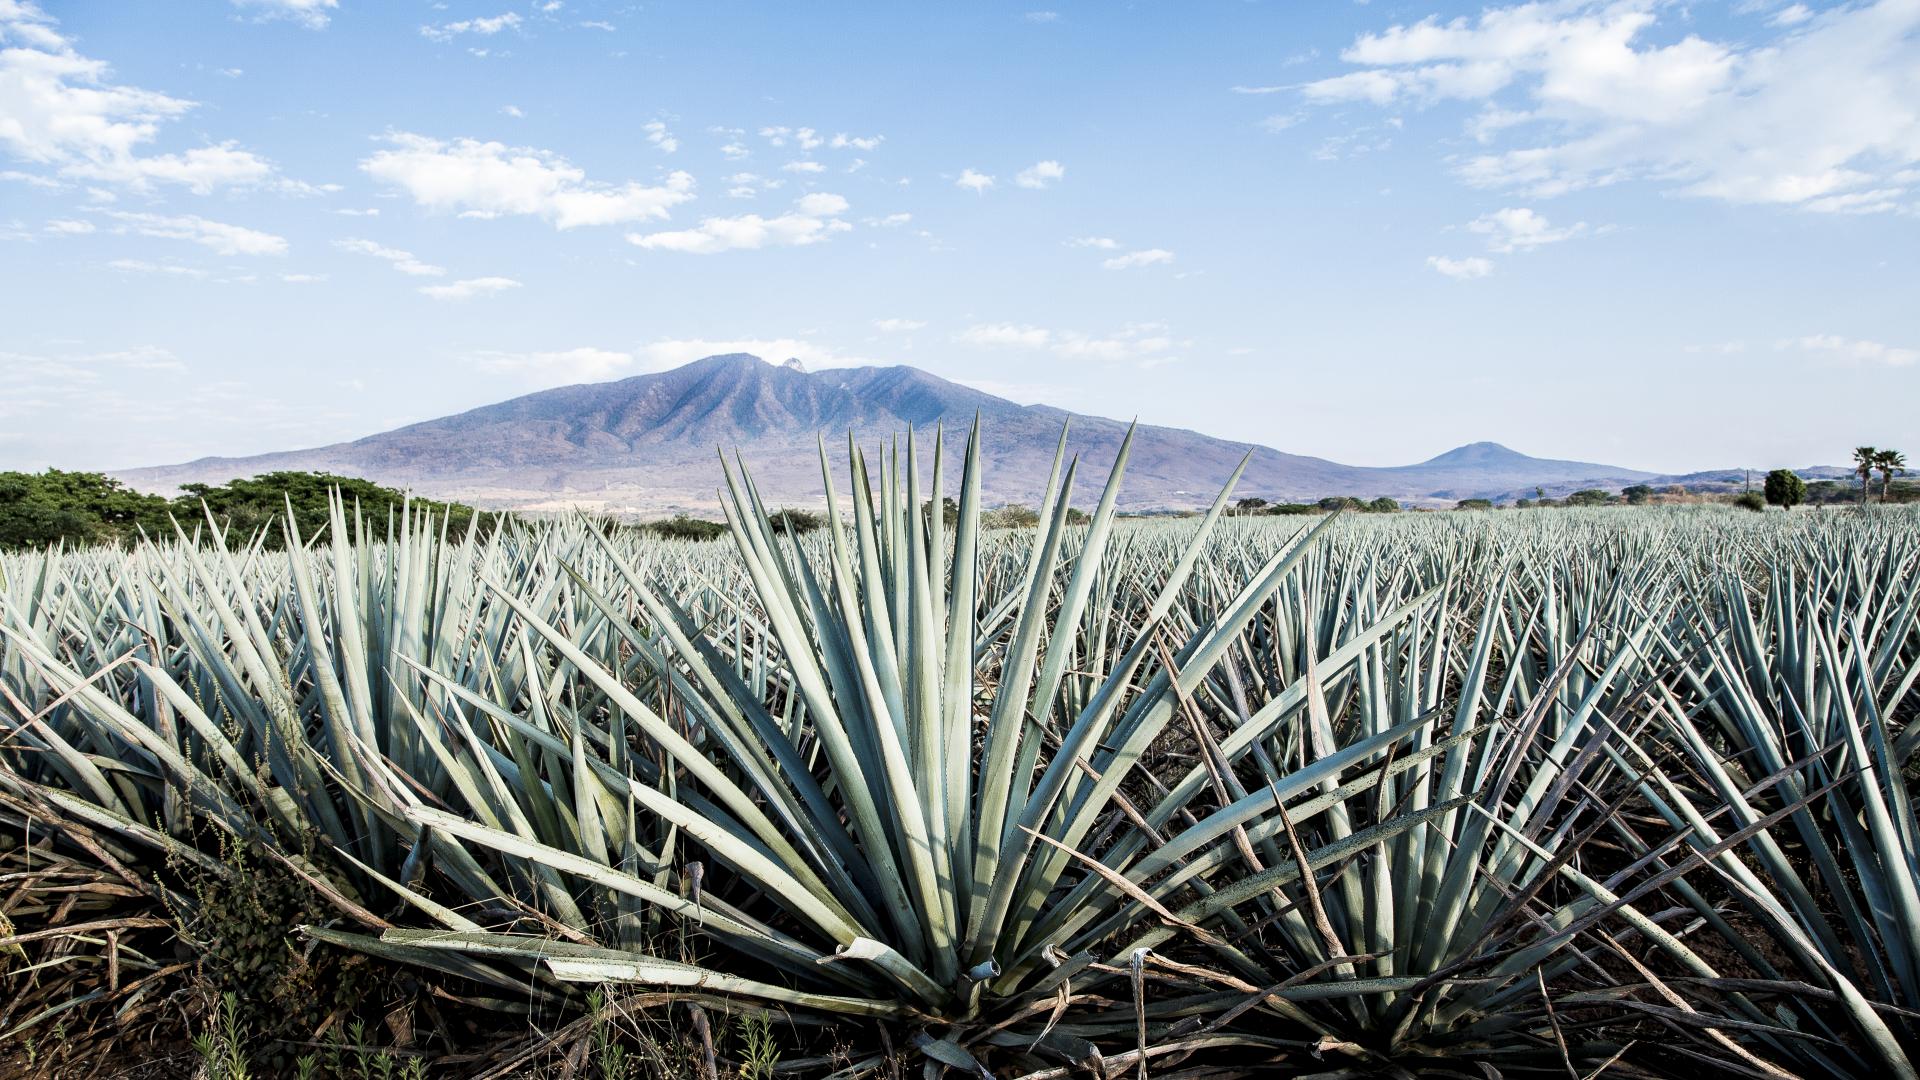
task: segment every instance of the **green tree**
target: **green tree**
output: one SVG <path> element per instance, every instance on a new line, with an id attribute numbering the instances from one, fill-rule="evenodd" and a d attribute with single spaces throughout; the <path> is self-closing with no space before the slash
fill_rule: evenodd
<path id="1" fill-rule="evenodd" d="M 941 499 L 942 519 L 945 527 L 952 528 L 958 523 L 959 511 L 957 503 L 950 497 L 945 497 Z M 928 499 L 923 502 L 923 520 L 930 524 L 932 500 Z"/>
<path id="2" fill-rule="evenodd" d="M 1236 501 L 1234 505 L 1235 510 L 1244 514 L 1257 514 L 1263 511 L 1270 505 L 1267 500 L 1257 497 L 1245 497 Z"/>
<path id="3" fill-rule="evenodd" d="M 1651 501 L 1653 490 L 1650 486 L 1642 484 L 1635 484 L 1623 488 L 1621 494 L 1630 505 L 1643 505 Z"/>
<path id="4" fill-rule="evenodd" d="M 1401 508 L 1399 502 L 1389 497 L 1383 496 L 1375 499 L 1366 505 L 1366 509 L 1370 512 L 1383 513 L 1398 512 Z"/>
<path id="5" fill-rule="evenodd" d="M 1566 505 L 1577 506 L 1589 506 L 1606 505 L 1616 501 L 1616 497 L 1607 491 L 1600 489 L 1583 489 L 1569 494 L 1564 501 Z"/>
<path id="6" fill-rule="evenodd" d="M 1775 469 L 1767 474 L 1763 486 L 1765 501 L 1788 510 L 1806 500 L 1807 484 L 1791 469 Z"/>
<path id="7" fill-rule="evenodd" d="M 450 533 L 469 527 L 478 511 L 470 506 L 409 497 L 408 493 L 361 478 L 317 472 L 278 471 L 216 485 L 195 483 L 182 485 L 183 494 L 172 503 L 172 512 L 189 531 L 202 516 L 202 504 L 229 533 L 230 542 L 242 544 L 264 531 L 268 546 L 278 547 L 285 541 L 284 520 L 289 508 L 303 540 L 323 530 L 329 519 L 329 495 L 337 490 L 345 502 L 350 522 L 356 509 L 371 529 L 384 535 L 387 520 L 409 502 L 414 508 L 432 510 L 445 515 Z"/>
<path id="8" fill-rule="evenodd" d="M 1889 449 L 1876 450 L 1874 457 L 1874 468 L 1882 474 L 1882 502 L 1888 501 L 1893 477 L 1906 473 L 1906 460 L 1900 451 Z"/>
<path id="9" fill-rule="evenodd" d="M 1734 505 L 1747 510 L 1757 512 L 1765 511 L 1766 501 L 1760 493 L 1748 491 L 1741 494 L 1733 500 Z"/>
<path id="10" fill-rule="evenodd" d="M 1873 446 L 1859 446 L 1853 450 L 1854 470 L 1860 478 L 1861 488 L 1860 500 L 1862 507 L 1866 504 L 1868 497 L 1868 486 L 1872 475 L 1878 466 L 1879 451 Z"/>
<path id="11" fill-rule="evenodd" d="M 167 500 L 138 492 L 103 474 L 49 469 L 45 473 L 0 472 L 0 547 L 39 547 L 57 543 L 124 542 L 136 538 L 140 530 L 167 530 Z"/>
<path id="12" fill-rule="evenodd" d="M 1491 500 L 1483 498 L 1468 498 L 1457 501 L 1455 510 L 1489 510 L 1493 508 Z"/>

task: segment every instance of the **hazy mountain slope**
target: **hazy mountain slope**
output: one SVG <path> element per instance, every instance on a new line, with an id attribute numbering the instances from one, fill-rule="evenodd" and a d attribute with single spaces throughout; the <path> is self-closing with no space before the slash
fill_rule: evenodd
<path id="1" fill-rule="evenodd" d="M 956 441 L 978 415 L 985 431 L 986 496 L 990 502 L 1037 500 L 1063 423 L 1071 419 L 1070 450 L 1087 462 L 1076 488 L 1091 502 L 1126 429 L 1124 422 L 1015 403 L 905 366 L 806 371 L 737 354 L 707 358 L 676 369 L 616 381 L 552 389 L 340 444 L 243 458 L 209 458 L 177 465 L 127 470 L 116 474 L 142 488 L 163 489 L 194 481 L 220 481 L 277 469 L 322 469 L 364 476 L 438 497 L 459 497 L 501 506 L 586 506 L 647 512 L 710 506 L 720 479 L 716 450 L 741 453 L 770 501 L 809 501 L 822 497 L 816 438 L 824 436 L 839 469 L 848 431 L 869 454 L 911 425 L 927 436 L 940 424 Z M 1247 451 L 1253 452 L 1240 493 L 1297 501 L 1341 493 L 1430 503 L 1544 487 L 1550 492 L 1637 482 L 1653 474 L 1596 464 L 1531 458 L 1493 443 L 1473 443 L 1418 464 L 1391 468 L 1356 467 L 1165 427 L 1140 427 L 1123 502 L 1130 508 L 1182 508 L 1205 504 Z"/>

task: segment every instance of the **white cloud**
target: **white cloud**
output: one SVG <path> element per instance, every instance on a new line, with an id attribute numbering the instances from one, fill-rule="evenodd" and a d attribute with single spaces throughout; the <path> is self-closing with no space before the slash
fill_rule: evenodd
<path id="1" fill-rule="evenodd" d="M 1022 19 L 1027 22 L 1037 24 L 1048 24 L 1055 23 L 1061 20 L 1061 16 L 1058 12 L 1050 10 L 1037 10 L 1024 13 Z"/>
<path id="2" fill-rule="evenodd" d="M 811 193 L 798 200 L 796 204 L 802 213 L 814 216 L 827 217 L 845 213 L 849 207 L 848 201 L 842 196 L 826 193 Z"/>
<path id="3" fill-rule="evenodd" d="M 1547 219 L 1530 208 L 1503 208 L 1476 219 L 1467 226 L 1469 230 L 1486 237 L 1489 249 L 1497 253 L 1509 253 L 1526 250 L 1583 236 L 1590 230 L 1584 221 L 1560 228 L 1553 228 Z"/>
<path id="4" fill-rule="evenodd" d="M 521 287 L 521 282 L 506 277 L 491 276 L 471 279 L 465 279 L 442 285 L 421 286 L 418 291 L 437 300 L 463 301 L 479 295 L 487 295 Z"/>
<path id="5" fill-rule="evenodd" d="M 735 140 L 722 145 L 721 152 L 728 160 L 741 160 L 751 156 L 752 151 L 743 144 Z"/>
<path id="6" fill-rule="evenodd" d="M 995 185 L 995 180 L 993 176 L 981 173 L 971 168 L 965 168 L 956 182 L 956 186 L 968 189 L 981 194 Z"/>
<path id="7" fill-rule="evenodd" d="M 328 280 L 328 276 L 324 274 L 290 273 L 280 275 L 280 280 L 285 283 L 296 284 L 311 284 L 324 282 Z"/>
<path id="8" fill-rule="evenodd" d="M 1494 265 L 1490 260 L 1480 257 L 1468 257 L 1457 259 L 1445 256 L 1430 256 L 1427 260 L 1428 265 L 1442 274 L 1458 280 L 1467 280 L 1486 277 L 1492 273 Z"/>
<path id="9" fill-rule="evenodd" d="M 518 106 L 511 104 L 501 106 L 500 112 L 504 115 L 516 119 L 525 117 L 524 111 Z"/>
<path id="10" fill-rule="evenodd" d="M 39 405 L 29 394 L 90 399 L 98 398 L 102 384 L 124 380 L 124 374 L 101 370 L 115 368 L 123 371 L 177 373 L 188 368 L 171 350 L 151 344 L 139 344 L 124 349 L 54 356 L 0 351 L 0 396 L 0 418 L 22 417 Z"/>
<path id="11" fill-rule="evenodd" d="M 129 259 L 115 259 L 108 263 L 109 268 L 125 272 L 160 274 L 198 278 L 206 277 L 206 270 L 174 264 L 158 264 L 143 260 Z"/>
<path id="12" fill-rule="evenodd" d="M 825 171 L 825 166 L 817 161 L 807 160 L 793 160 L 781 166 L 782 171 L 809 174 L 817 174 Z"/>
<path id="13" fill-rule="evenodd" d="M 137 370 L 175 372 L 185 371 L 188 367 L 171 350 L 151 344 L 142 344 L 126 349 L 97 353 L 84 358 L 88 362 L 113 364 Z"/>
<path id="14" fill-rule="evenodd" d="M 48 221 L 44 227 L 47 232 L 64 235 L 81 235 L 96 232 L 96 226 L 90 221 L 70 219 L 54 219 Z"/>
<path id="15" fill-rule="evenodd" d="M 1163 322 L 1128 323 L 1115 333 L 1099 336 L 1071 330 L 1057 331 L 1029 325 L 1006 323 L 974 324 L 955 337 L 962 343 L 989 347 L 1047 351 L 1063 358 L 1127 363 L 1140 367 L 1151 367 L 1176 361 L 1173 350 L 1191 347 L 1192 341 L 1174 339 Z"/>
<path id="16" fill-rule="evenodd" d="M 280 18 L 295 22 L 309 29 L 324 29 L 329 23 L 329 12 L 337 8 L 337 0 L 232 0 L 233 5 L 242 9 L 257 10 L 262 18 Z"/>
<path id="17" fill-rule="evenodd" d="M 977 324 L 969 327 L 958 335 L 958 341 L 969 344 L 1004 347 L 1043 348 L 1052 341 L 1052 331 L 1037 327 L 1007 323 L 990 324 Z"/>
<path id="18" fill-rule="evenodd" d="M 677 152 L 679 145 L 678 139 L 670 133 L 663 121 L 653 121 L 643 125 L 647 141 L 663 152 L 671 154 Z"/>
<path id="19" fill-rule="evenodd" d="M 1790 28 L 1768 42 L 1711 41 L 1662 20 L 1682 10 L 1643 0 L 1573 2 L 1499 7 L 1443 22 L 1436 18 L 1359 37 L 1341 56 L 1360 69 L 1303 86 L 1308 101 L 1423 105 L 1448 98 L 1481 103 L 1482 115 L 1468 125 L 1469 134 L 1482 141 L 1510 140 L 1502 147 L 1463 159 L 1456 167 L 1461 178 L 1475 186 L 1520 190 L 1539 197 L 1632 180 L 1651 180 L 1681 194 L 1740 203 L 1770 203 L 1862 212 L 1900 209 L 1907 182 L 1893 179 L 1920 161 L 1920 7 L 1909 0 L 1882 0 L 1803 13 L 1788 7 L 1776 19 Z M 1821 202 L 1863 195 L 1851 203 Z"/>
<path id="20" fill-rule="evenodd" d="M 759 134 L 773 146 L 780 147 L 785 146 L 790 140 L 796 143 L 802 151 L 809 151 L 826 144 L 826 139 L 819 135 L 815 129 L 809 127 L 767 126 L 760 129 Z"/>
<path id="21" fill-rule="evenodd" d="M 1920 349 L 1893 346 L 1869 340 L 1853 339 L 1831 334 L 1819 334 L 1779 342 L 1778 347 L 1784 349 L 1795 349 L 1818 356 L 1830 362 L 1898 367 L 1912 366 L 1920 360 Z"/>
<path id="22" fill-rule="evenodd" d="M 219 187 L 260 185 L 277 178 L 273 164 L 230 143 L 194 148 L 180 153 L 142 154 L 166 125 L 192 111 L 197 103 L 152 90 L 116 84 L 106 63 L 80 55 L 55 28 L 55 21 L 34 5 L 20 0 L 0 0 L 0 71 L 0 146 L 27 163 L 50 167 L 62 176 L 124 184 L 141 190 L 157 183 L 178 184 L 203 195 Z"/>
<path id="23" fill-rule="evenodd" d="M 341 250 L 382 259 L 391 263 L 397 271 L 413 276 L 441 276 L 446 272 L 443 268 L 422 262 L 406 251 L 387 247 L 366 239 L 351 238 L 335 241 L 334 246 Z"/>
<path id="24" fill-rule="evenodd" d="M 1087 247 L 1105 250 L 1114 250 L 1120 247 L 1119 241 L 1113 238 L 1097 236 L 1071 238 L 1066 242 L 1069 246 L 1078 247 Z"/>
<path id="25" fill-rule="evenodd" d="M 496 16 L 471 18 L 439 25 L 424 25 L 419 29 L 422 35 L 436 41 L 449 41 L 458 35 L 471 34 L 481 36 L 491 36 L 505 30 L 518 28 L 522 20 L 518 13 L 508 12 Z"/>
<path id="26" fill-rule="evenodd" d="M 1847 192 L 1815 198 L 1800 205 L 1802 209 L 1816 212 L 1853 215 L 1916 210 L 1920 205 L 1906 187 L 1889 187 Z"/>
<path id="27" fill-rule="evenodd" d="M 857 149 L 863 151 L 871 151 L 877 148 L 884 140 L 884 136 L 878 135 L 867 137 L 850 137 L 844 133 L 836 133 L 827 144 L 833 149 Z"/>
<path id="28" fill-rule="evenodd" d="M 1767 20 L 1770 26 L 1785 27 L 1798 25 L 1812 18 L 1813 12 L 1804 4 L 1794 3 L 1778 11 Z"/>
<path id="29" fill-rule="evenodd" d="M 698 254 L 711 254 L 735 250 L 752 250 L 770 247 L 805 246 L 824 240 L 834 233 L 848 231 L 852 226 L 836 216 L 847 211 L 848 203 L 842 196 L 825 193 L 812 193 L 798 200 L 795 211 L 769 218 L 757 214 L 704 218 L 696 228 L 646 234 L 628 233 L 627 240 L 645 249 Z"/>
<path id="30" fill-rule="evenodd" d="M 909 332 L 925 328 L 927 323 L 923 321 L 900 318 L 887 318 L 873 321 L 873 325 L 879 330 L 889 333 Z"/>
<path id="31" fill-rule="evenodd" d="M 276 171 L 270 162 L 229 142 L 216 146 L 193 148 L 182 153 L 72 163 L 61 170 L 68 175 L 144 189 L 156 181 L 181 185 L 197 194 L 208 194 L 220 187 L 242 187 L 262 184 L 273 178 Z M 313 192 L 296 181 L 281 181 L 288 189 L 304 194 Z"/>
<path id="32" fill-rule="evenodd" d="M 1042 160 L 1016 174 L 1015 181 L 1017 186 L 1029 189 L 1044 189 L 1064 178 L 1066 168 L 1057 161 L 1051 160 Z"/>
<path id="33" fill-rule="evenodd" d="M 542 217 L 561 229 L 666 218 L 673 207 L 692 199 L 693 178 L 685 172 L 673 172 L 660 185 L 646 186 L 632 181 L 620 187 L 588 182 L 584 171 L 551 152 L 462 138 L 449 142 L 404 132 L 393 132 L 384 137 L 394 148 L 382 150 L 362 162 L 360 167 L 374 178 L 404 188 L 419 205 L 435 210 L 460 212 L 464 216 L 532 215 Z"/>
<path id="34" fill-rule="evenodd" d="M 471 354 L 469 358 L 475 365 L 488 372 L 513 375 L 544 385 L 559 385 L 603 381 L 617 377 L 633 367 L 635 358 L 631 353 L 588 347 L 580 347 L 566 350 L 525 352 L 485 351 Z"/>
<path id="35" fill-rule="evenodd" d="M 125 228 L 140 235 L 159 238 L 184 240 L 199 244 L 226 256 L 251 255 L 281 255 L 287 250 L 287 242 L 284 238 L 260 231 L 194 216 L 170 216 L 142 213 L 108 211 L 107 216 L 122 223 Z"/>
<path id="36" fill-rule="evenodd" d="M 58 181 L 50 178 L 16 170 L 5 170 L 0 172 L 0 180 L 20 183 L 48 190 L 59 190 L 63 185 Z"/>
<path id="37" fill-rule="evenodd" d="M 871 226 L 885 228 L 897 228 L 910 224 L 914 216 L 908 212 L 896 212 L 881 217 L 865 219 L 865 223 Z"/>
<path id="38" fill-rule="evenodd" d="M 1134 269 L 1173 262 L 1175 258 L 1173 253 L 1164 249 L 1144 249 L 1105 259 L 1101 264 L 1105 269 L 1112 270 Z"/>

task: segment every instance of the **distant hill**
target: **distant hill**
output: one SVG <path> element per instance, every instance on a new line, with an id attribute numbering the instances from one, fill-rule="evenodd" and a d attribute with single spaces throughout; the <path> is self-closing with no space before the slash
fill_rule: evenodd
<path id="1" fill-rule="evenodd" d="M 645 513 L 712 508 L 719 483 L 717 450 L 741 453 L 770 502 L 809 503 L 823 498 L 816 439 L 824 435 L 836 470 L 843 473 L 848 432 L 870 455 L 911 425 L 923 435 L 923 454 L 938 424 L 957 442 L 978 413 L 984 429 L 985 496 L 990 504 L 1038 501 L 1062 424 L 1071 420 L 1069 448 L 1087 464 L 1076 489 L 1090 503 L 1128 425 L 1044 406 L 1024 406 L 904 365 L 807 371 L 796 362 L 776 366 L 744 353 L 707 357 L 672 370 L 615 381 L 557 388 L 339 444 L 239 458 L 205 458 L 183 464 L 124 470 L 114 474 L 136 487 L 164 492 L 186 482 L 218 482 L 275 470 L 321 470 L 354 475 L 439 498 L 521 509 L 579 507 Z M 1422 505 L 1546 489 L 1549 494 L 1666 479 L 1645 472 L 1592 463 L 1533 458 L 1491 442 L 1472 443 L 1411 466 L 1357 467 L 1173 428 L 1140 426 L 1122 503 L 1128 509 L 1181 509 L 1205 505 L 1244 454 L 1254 453 L 1238 494 L 1303 502 L 1330 495 L 1387 496 Z"/>

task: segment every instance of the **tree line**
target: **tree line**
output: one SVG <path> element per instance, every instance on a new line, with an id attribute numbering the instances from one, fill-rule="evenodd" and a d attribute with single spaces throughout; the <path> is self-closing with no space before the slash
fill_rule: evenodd
<path id="1" fill-rule="evenodd" d="M 206 526 L 205 507 L 235 545 L 249 543 L 264 530 L 267 547 L 284 545 L 283 521 L 290 507 L 299 536 L 309 538 L 324 527 L 329 515 L 328 493 L 338 491 L 375 531 L 384 531 L 388 517 L 410 499 L 408 493 L 363 479 L 327 473 L 279 471 L 216 485 L 197 483 L 182 485 L 180 495 L 170 498 L 139 491 L 101 473 L 49 469 L 41 473 L 0 471 L 0 548 L 35 548 L 58 544 L 130 543 L 143 534 L 161 538 L 172 534 L 174 520 L 190 534 Z M 412 506 L 436 511 L 455 532 L 492 520 L 470 505 L 412 497 Z"/>

